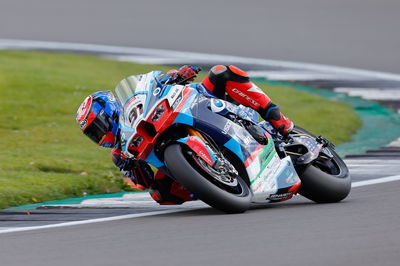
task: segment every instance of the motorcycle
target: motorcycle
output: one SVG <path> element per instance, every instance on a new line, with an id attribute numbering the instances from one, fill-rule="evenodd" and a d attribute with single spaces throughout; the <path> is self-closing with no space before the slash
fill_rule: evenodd
<path id="1" fill-rule="evenodd" d="M 159 78 L 162 73 L 157 70 L 146 74 L 126 78 L 117 85 L 115 92 L 123 110 L 120 115 L 120 139 L 123 153 L 128 157 L 140 159 L 159 169 L 180 183 L 198 198 L 213 207 L 227 213 L 240 213 L 246 211 L 252 203 L 282 202 L 291 198 L 297 193 L 317 203 L 341 202 L 349 193 L 351 188 L 351 180 L 347 166 L 334 150 L 334 145 L 323 137 L 316 137 L 300 127 L 295 127 L 289 136 L 283 137 L 267 122 L 258 122 L 258 116 L 254 110 L 216 98 L 204 89 L 201 84 L 171 85 L 160 82 Z"/>

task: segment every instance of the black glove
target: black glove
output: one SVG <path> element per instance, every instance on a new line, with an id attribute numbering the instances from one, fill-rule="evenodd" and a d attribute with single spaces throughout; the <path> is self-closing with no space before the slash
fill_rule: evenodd
<path id="1" fill-rule="evenodd" d="M 119 166 L 121 170 L 128 171 L 141 167 L 141 164 L 145 163 L 140 160 L 135 158 L 129 158 L 127 159 L 123 159 L 120 166 Z"/>
<path id="2" fill-rule="evenodd" d="M 183 85 L 195 80 L 194 79 L 201 70 L 201 68 L 200 67 L 184 65 L 184 66 L 181 67 L 176 74 L 177 75 L 176 79 L 176 83 L 178 84 L 182 84 Z"/>

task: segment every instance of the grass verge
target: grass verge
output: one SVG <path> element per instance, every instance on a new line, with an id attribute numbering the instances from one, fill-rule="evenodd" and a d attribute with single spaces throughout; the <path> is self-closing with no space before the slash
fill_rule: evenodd
<path id="1" fill-rule="evenodd" d="M 83 136 L 75 123 L 75 112 L 83 99 L 93 91 L 112 89 L 122 79 L 129 75 L 148 72 L 155 69 L 166 70 L 166 67 L 117 62 L 86 55 L 60 54 L 40 52 L 0 51 L 0 209 L 16 205 L 103 193 L 110 193 L 127 189 L 122 180 L 122 176 L 109 159 L 109 150 L 98 147 Z M 323 134 L 337 143 L 348 141 L 360 124 L 358 118 L 349 107 L 341 103 L 328 101 L 320 97 L 297 91 L 292 88 L 283 86 L 268 86 L 262 83 L 261 87 L 267 90 L 272 99 L 281 106 L 282 110 L 297 123 L 317 134 Z"/>
<path id="2" fill-rule="evenodd" d="M 347 104 L 336 99 L 328 100 L 318 95 L 298 90 L 288 84 L 282 84 L 276 85 L 275 82 L 257 82 L 260 86 L 280 108 L 283 113 L 298 125 L 318 136 L 322 135 L 337 145 L 350 141 L 352 136 L 362 126 L 362 122 L 354 110 Z"/>

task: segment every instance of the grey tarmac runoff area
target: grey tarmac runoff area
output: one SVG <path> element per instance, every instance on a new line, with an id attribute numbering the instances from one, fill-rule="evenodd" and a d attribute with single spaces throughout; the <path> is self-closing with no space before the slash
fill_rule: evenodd
<path id="1" fill-rule="evenodd" d="M 1 261 L 2 265 L 135 265 L 299 265 L 397 265 L 400 258 L 398 233 L 400 229 L 398 209 L 394 203 L 398 201 L 398 184 L 390 183 L 355 188 L 347 200 L 339 204 L 317 205 L 300 198 L 286 203 L 252 210 L 240 215 L 224 215 L 209 208 L 156 216 L 77 226 L 7 234 L 0 235 Z"/>
<path id="2" fill-rule="evenodd" d="M 149 48 L 158 48 L 185 51 L 224 54 L 260 58 L 316 63 L 400 73 L 400 36 L 398 32 L 399 25 L 400 1 L 395 0 L 237 0 L 116 0 L 0 0 L 0 38 L 105 44 Z"/>
<path id="3" fill-rule="evenodd" d="M 224 215 L 199 203 L 191 203 L 176 207 L 158 207 L 145 199 L 131 199 L 82 204 L 68 208 L 44 208 L 32 211 L 29 216 L 24 212 L 0 212 L 0 265 L 239 265 L 400 265 L 400 216 L 399 203 L 400 181 L 354 187 L 346 201 L 335 204 L 315 204 L 299 196 L 288 202 L 265 206 L 256 206 L 244 214 Z M 133 47 L 157 48 L 242 56 L 247 57 L 307 62 L 400 73 L 400 36 L 397 32 L 400 24 L 400 1 L 343 0 L 251 1 L 100 1 L 0 0 L 0 39 L 16 39 L 104 44 Z M 115 53 L 95 51 L 119 60 L 138 61 L 145 59 L 155 63 L 236 63 L 253 72 L 252 76 L 265 77 L 274 80 L 289 80 L 312 85 L 327 85 L 332 90 L 378 101 L 398 109 L 398 93 L 400 81 L 395 77 L 363 72 L 341 72 L 331 68 L 318 71 L 315 67 L 263 62 L 250 63 L 213 57 L 226 62 L 194 59 L 184 61 L 180 58 L 166 58 L 156 53 L 119 52 Z M 355 182 L 400 175 L 400 154 L 398 142 L 394 142 L 389 146 L 345 159 Z M 104 222 L 19 232 L 1 233 L 10 228 L 45 225 L 125 215 L 141 214 L 156 211 L 180 211 L 157 215 Z"/>

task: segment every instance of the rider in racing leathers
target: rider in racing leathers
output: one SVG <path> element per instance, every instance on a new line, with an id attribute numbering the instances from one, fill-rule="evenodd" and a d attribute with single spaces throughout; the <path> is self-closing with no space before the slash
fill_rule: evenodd
<path id="1" fill-rule="evenodd" d="M 118 119 L 121 108 L 121 106 L 110 91 L 97 92 L 87 97 L 78 109 L 76 119 L 83 133 L 95 142 L 104 147 L 112 148 L 112 159 L 116 166 L 140 188 L 144 190 L 148 189 L 153 199 L 160 204 L 178 204 L 195 199 L 193 195 L 180 184 L 160 171 L 157 171 L 155 176 L 150 166 L 146 162 L 135 159 L 125 157 L 122 153 L 119 141 Z M 216 65 L 211 69 L 206 77 L 202 80 L 201 85 L 207 90 L 217 97 L 231 102 L 235 102 L 251 108 L 255 110 L 260 114 L 262 118 L 271 123 L 273 127 L 285 136 L 293 129 L 294 124 L 281 113 L 279 109 L 264 92 L 251 82 L 246 72 L 232 65 L 228 66 L 220 65 Z M 177 83 L 184 84 L 193 81 L 200 69 L 193 66 L 184 66 L 177 70 L 168 71 L 160 81 L 172 85 Z"/>

